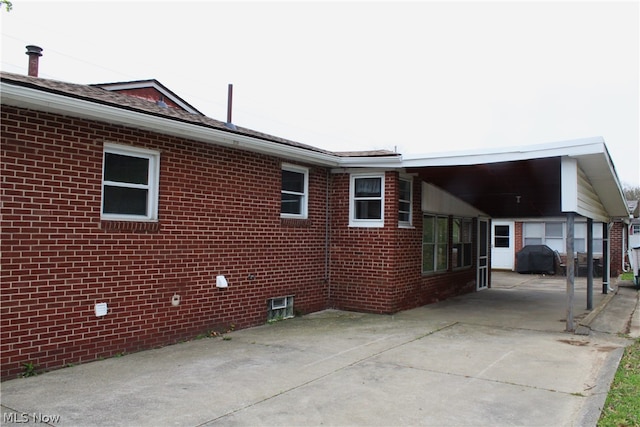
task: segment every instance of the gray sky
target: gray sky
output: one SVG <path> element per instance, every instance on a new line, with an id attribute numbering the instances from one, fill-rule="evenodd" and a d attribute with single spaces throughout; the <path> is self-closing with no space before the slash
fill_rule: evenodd
<path id="1" fill-rule="evenodd" d="M 2 70 L 22 74 L 27 72 L 26 44 L 37 44 L 44 49 L 39 76 L 77 83 L 101 83 L 155 78 L 211 118 L 226 120 L 227 84 L 234 84 L 233 121 L 238 125 L 331 150 L 396 149 L 407 158 L 434 152 L 534 144 L 603 135 L 623 184 L 640 185 L 639 96 L 640 10 L 638 1 L 612 2 L 543 1 L 527 2 L 429 2 L 293 2 L 141 1 L 75 2 L 14 0 L 12 12 L 0 11 L 2 30 Z"/>

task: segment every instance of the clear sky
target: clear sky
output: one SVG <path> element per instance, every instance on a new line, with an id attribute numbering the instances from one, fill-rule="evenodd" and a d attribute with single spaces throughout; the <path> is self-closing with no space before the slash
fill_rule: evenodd
<path id="1" fill-rule="evenodd" d="M 2 30 L 2 71 L 27 74 L 26 44 L 43 47 L 39 76 L 76 83 L 101 83 L 155 78 L 211 118 L 226 120 L 227 84 L 234 84 L 233 119 L 234 124 L 330 150 L 395 149 L 407 158 L 435 152 L 537 144 L 596 136 L 604 137 L 622 183 L 640 186 L 639 106 L 640 10 L 638 1 L 611 2 L 499 1 L 325 2 L 111 1 L 41 1 L 13 0 L 12 12 L 0 11 Z"/>

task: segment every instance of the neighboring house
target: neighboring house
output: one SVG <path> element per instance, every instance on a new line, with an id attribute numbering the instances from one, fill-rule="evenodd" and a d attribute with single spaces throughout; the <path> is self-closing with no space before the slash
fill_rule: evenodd
<path id="1" fill-rule="evenodd" d="M 2 184 L 2 258 L 1 351 L 2 379 L 15 377 L 27 362 L 46 369 L 174 343 L 211 331 L 225 331 L 330 308 L 377 313 L 391 313 L 490 287 L 490 218 L 582 216 L 604 223 L 628 216 L 628 210 L 603 139 L 595 138 L 511 150 L 481 151 L 407 159 L 390 151 L 335 153 L 208 118 L 155 81 L 88 86 L 2 72 L 0 176 Z"/>

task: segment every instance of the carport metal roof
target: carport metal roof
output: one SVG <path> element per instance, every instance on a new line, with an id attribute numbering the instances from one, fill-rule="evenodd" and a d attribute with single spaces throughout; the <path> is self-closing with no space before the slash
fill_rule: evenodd
<path id="1" fill-rule="evenodd" d="M 514 218 L 560 216 L 570 211 L 597 221 L 608 222 L 614 219 L 629 219 L 629 210 L 615 168 L 602 137 L 596 137 L 548 144 L 501 149 L 489 149 L 452 153 L 437 153 L 417 158 L 401 160 L 408 173 L 415 173 L 423 180 L 437 186 L 494 218 Z"/>

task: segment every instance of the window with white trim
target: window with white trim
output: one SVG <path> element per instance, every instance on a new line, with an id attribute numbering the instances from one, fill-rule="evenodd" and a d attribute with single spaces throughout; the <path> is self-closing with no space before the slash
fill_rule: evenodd
<path id="1" fill-rule="evenodd" d="M 158 200 L 159 165 L 160 153 L 155 151 L 113 144 L 105 144 L 103 156 L 102 198 L 101 217 L 105 219 L 136 221 L 152 221 L 157 220 Z"/>
<path id="2" fill-rule="evenodd" d="M 406 178 L 401 177 L 399 180 L 398 203 L 398 221 L 400 227 L 412 227 L 412 180 L 410 177 Z"/>
<path id="3" fill-rule="evenodd" d="M 449 218 L 444 216 L 424 215 L 423 220 L 422 255 L 422 273 L 429 273 L 446 271 L 448 267 L 448 245 L 449 223 Z"/>
<path id="4" fill-rule="evenodd" d="M 308 168 L 285 164 L 283 164 L 281 175 L 281 217 L 286 218 L 298 218 L 303 219 L 307 218 L 308 194 Z"/>
<path id="5" fill-rule="evenodd" d="M 545 222 L 545 244 L 554 251 L 563 252 L 565 248 L 564 247 L 564 241 L 563 222 Z"/>
<path id="6" fill-rule="evenodd" d="M 350 178 L 350 218 L 349 225 L 357 227 L 384 227 L 384 173 L 380 174 L 353 174 Z"/>
<path id="7" fill-rule="evenodd" d="M 574 250 L 577 252 L 587 252 L 587 223 L 575 223 L 574 228 Z M 593 253 L 601 254 L 603 250 L 602 228 L 602 223 L 598 222 L 593 222 L 592 231 Z M 565 252 L 564 247 L 563 250 L 558 252 Z"/>
<path id="8" fill-rule="evenodd" d="M 454 218 L 452 224 L 452 268 L 457 268 L 470 267 L 472 264 L 472 225 L 473 223 L 471 218 Z"/>
<path id="9" fill-rule="evenodd" d="M 560 253 L 566 253 L 566 223 L 555 221 L 550 222 L 530 222 L 524 223 L 523 235 L 524 241 L 524 245 L 546 245 Z M 577 252 L 585 252 L 587 249 L 587 224 L 584 222 L 577 222 L 574 226 L 574 250 Z M 593 252 L 597 254 L 602 253 L 602 223 L 593 222 Z"/>

